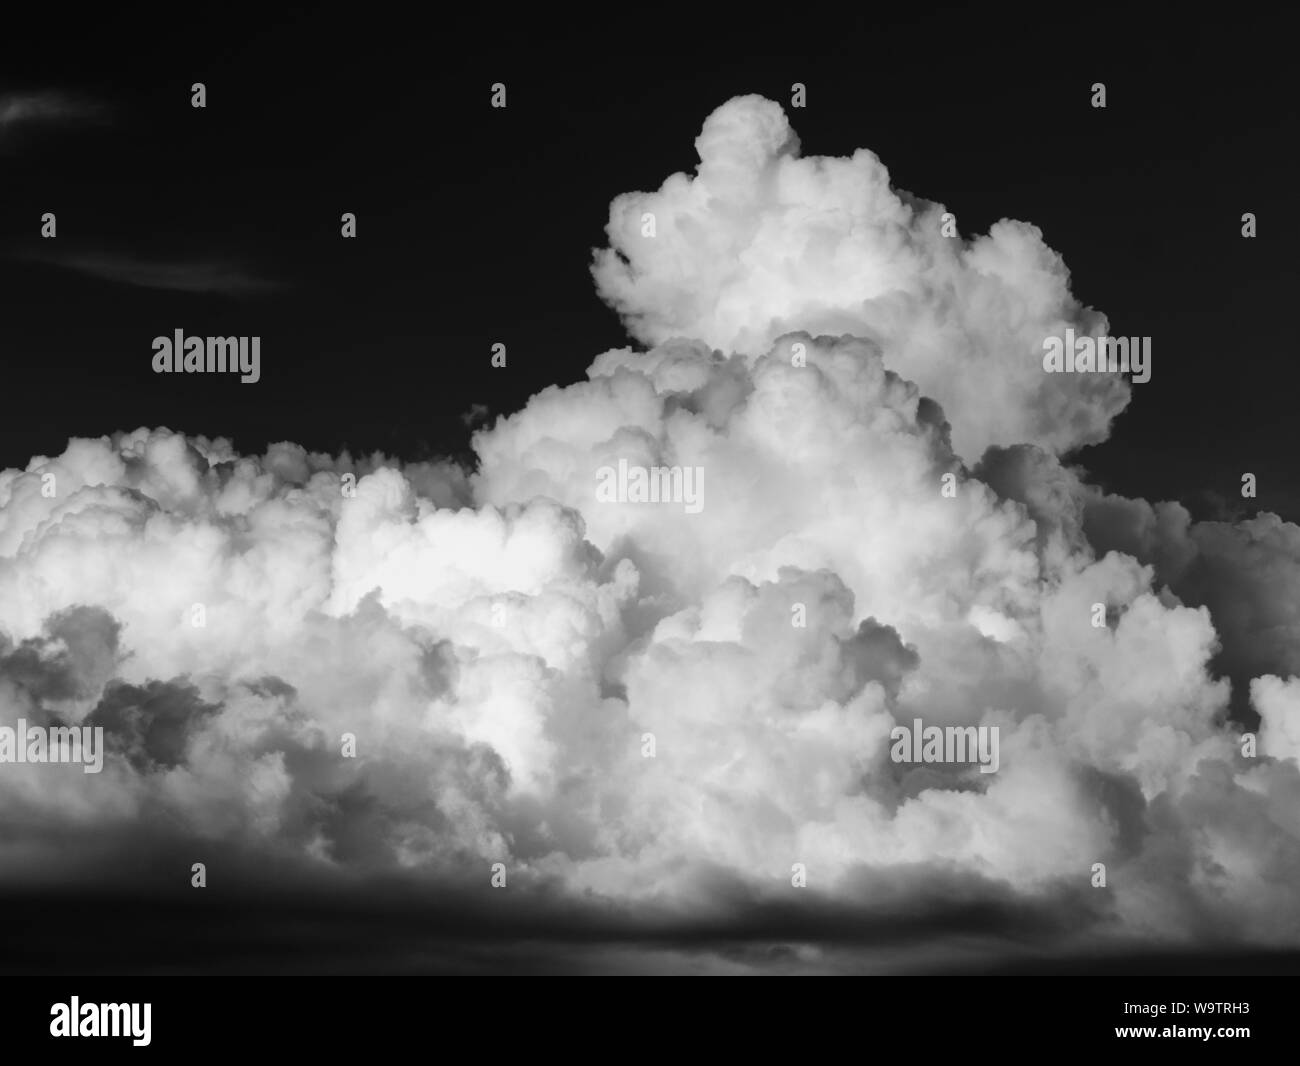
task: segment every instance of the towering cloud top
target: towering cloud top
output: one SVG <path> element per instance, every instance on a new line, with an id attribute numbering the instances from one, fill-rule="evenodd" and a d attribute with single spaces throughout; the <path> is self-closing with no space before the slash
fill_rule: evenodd
<path id="1" fill-rule="evenodd" d="M 1072 326 L 1079 335 L 1104 331 L 1104 317 L 1081 306 L 1070 294 L 1066 266 L 1033 225 L 1005 219 L 972 241 L 956 236 L 955 223 L 944 224 L 945 208 L 891 188 L 887 169 L 871 151 L 859 150 L 851 158 L 799 157 L 797 139 L 779 105 L 756 95 L 733 99 L 710 115 L 695 143 L 701 162 L 694 177 L 674 173 L 657 192 L 624 194 L 613 201 L 607 230 L 611 246 L 597 252 L 593 269 L 599 290 L 639 340 L 653 345 L 678 336 L 698 339 L 723 350 L 759 355 L 779 336 L 793 330 L 868 338 L 882 346 L 886 365 L 938 401 L 953 424 L 954 447 L 974 462 L 988 446 L 1030 442 L 1057 453 L 1106 438 L 1111 420 L 1128 402 L 1129 387 L 1119 376 L 1043 374 L 1042 340 Z M 655 215 L 654 236 L 646 236 L 645 214 Z"/>

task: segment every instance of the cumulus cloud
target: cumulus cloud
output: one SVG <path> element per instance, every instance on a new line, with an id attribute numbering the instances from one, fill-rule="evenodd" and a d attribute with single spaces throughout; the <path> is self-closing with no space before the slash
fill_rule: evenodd
<path id="1" fill-rule="evenodd" d="M 1250 691 L 1265 721 L 1259 758 L 1243 755 L 1216 659 L 1246 634 L 1290 625 L 1275 595 L 1293 540 L 1275 521 L 1198 530 L 1173 506 L 1103 497 L 1056 457 L 1060 449 L 1100 435 L 1128 397 L 1120 380 L 1042 375 L 1034 335 L 1089 318 L 1069 297 L 1064 269 L 1031 228 L 1008 222 L 970 245 L 938 237 L 936 207 L 900 198 L 875 156 L 801 160 L 781 109 L 751 96 L 726 104 L 705 123 L 698 176 L 670 178 L 658 195 L 617 199 L 597 281 L 651 348 L 603 353 L 580 383 L 549 388 L 473 436 L 476 468 L 315 454 L 285 442 L 258 456 L 158 428 L 70 442 L 66 452 L 0 475 L 0 726 L 24 716 L 104 727 L 110 753 L 99 776 L 7 765 L 0 774 L 0 805 L 16 814 L 0 844 L 0 869 L 15 877 L 58 868 L 42 844 L 53 834 L 104 841 L 200 840 L 215 853 L 291 859 L 319 876 L 405 876 L 470 893 L 486 891 L 489 864 L 504 862 L 514 885 L 599 925 L 616 909 L 660 930 L 701 928 L 804 905 L 785 926 L 816 939 L 816 913 L 876 941 L 901 912 L 1031 914 L 1044 940 L 1197 942 L 1211 935 L 1246 944 L 1300 937 L 1297 731 L 1286 640 L 1255 660 L 1274 670 Z M 1000 730 L 1000 769 L 891 762 L 890 729 L 914 721 Z M 703 508 L 599 500 L 598 471 L 618 463 L 705 470 Z M 1225 574 L 1247 570 L 1250 608 L 1223 624 Z M 643 207 L 660 213 L 659 243 L 641 247 L 629 227 Z M 807 870 L 807 896 L 790 886 L 794 863 Z M 1109 867 L 1105 891 L 1089 883 L 1096 862 Z"/>
<path id="2" fill-rule="evenodd" d="M 673 174 L 656 192 L 623 194 L 613 201 L 607 228 L 610 246 L 596 253 L 593 271 L 600 293 L 623 317 L 632 335 L 648 345 L 687 336 L 728 352 L 760 355 L 777 336 L 795 330 L 860 336 L 880 343 L 888 352 L 888 366 L 939 402 L 953 423 L 956 450 L 973 461 L 989 446 L 1031 443 L 1059 452 L 1106 438 L 1110 422 L 1128 403 L 1129 387 L 1118 375 L 1043 374 L 1042 340 L 1072 327 L 1078 336 L 1105 333 L 1106 319 L 1072 298 L 1066 266 L 1033 225 L 1005 218 L 973 240 L 945 235 L 944 207 L 893 189 L 884 163 L 864 148 L 849 158 L 799 157 L 799 143 L 779 105 L 759 96 L 734 99 L 710 115 L 694 145 L 701 160 L 695 175 Z M 654 215 L 654 236 L 646 236 L 645 215 Z"/>

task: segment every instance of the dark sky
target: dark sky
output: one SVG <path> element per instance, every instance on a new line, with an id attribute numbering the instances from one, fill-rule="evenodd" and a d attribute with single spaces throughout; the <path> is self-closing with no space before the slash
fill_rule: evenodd
<path id="1" fill-rule="evenodd" d="M 0 424 L 0 467 L 61 451 L 67 438 L 152 425 L 231 439 L 245 452 L 285 438 L 317 450 L 383 450 L 409 459 L 464 449 L 471 405 L 508 414 L 544 385 L 577 381 L 596 354 L 628 342 L 615 314 L 599 301 L 587 270 L 614 194 L 657 187 L 671 172 L 694 167 L 693 140 L 706 114 L 733 95 L 755 91 L 788 104 L 792 81 L 808 85 L 808 108 L 790 113 L 806 154 L 846 155 L 865 145 L 883 158 L 897 187 L 947 204 L 968 236 L 1006 215 L 1035 223 L 1072 270 L 1075 296 L 1109 315 L 1112 334 L 1152 337 L 1153 369 L 1107 443 L 1076 457 L 1109 489 L 1150 498 L 1180 498 L 1205 515 L 1207 494 L 1236 498 L 1243 470 L 1260 476 L 1259 506 L 1300 518 L 1300 501 L 1282 487 L 1292 451 L 1290 193 L 1295 183 L 1292 76 L 1273 56 L 1275 33 L 1229 14 L 1212 27 L 1150 26 L 1057 16 L 1050 27 L 969 13 L 888 11 L 798 29 L 699 21 L 688 34 L 653 16 L 625 25 L 535 24 L 484 13 L 424 24 L 322 8 L 284 16 L 224 7 L 212 14 L 70 25 L 37 19 L 8 39 L 0 90 L 66 92 L 105 109 L 96 118 L 36 125 L 2 144 L 0 228 L 5 417 Z M 262 382 L 151 373 L 151 338 L 174 331 L 262 336 Z M 244 293 L 176 291 L 95 277 L 59 264 L 85 257 L 122 264 L 219 269 L 267 285 Z M 359 215 L 359 240 L 338 236 L 342 211 Z M 58 214 L 58 240 L 38 239 L 42 212 Z M 489 108 L 491 82 L 508 84 L 509 108 Z M 508 344 L 508 370 L 490 368 L 491 344 Z M 1107 83 L 1108 109 L 1089 107 L 1090 85 Z M 208 108 L 190 108 L 190 84 L 207 84 Z M 1242 212 L 1257 213 L 1259 237 L 1241 238 Z"/>

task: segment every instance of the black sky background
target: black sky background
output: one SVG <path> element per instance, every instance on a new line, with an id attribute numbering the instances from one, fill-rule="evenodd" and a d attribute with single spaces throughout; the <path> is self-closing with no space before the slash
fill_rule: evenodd
<path id="1" fill-rule="evenodd" d="M 1005 215 L 1036 223 L 1072 271 L 1075 296 L 1108 314 L 1113 334 L 1153 337 L 1153 369 L 1107 443 L 1076 456 L 1107 489 L 1150 499 L 1179 498 L 1207 517 L 1217 497 L 1240 510 L 1240 473 L 1258 474 L 1258 507 L 1300 519 L 1300 493 L 1286 484 L 1293 439 L 1291 307 L 1296 93 L 1275 25 L 1237 10 L 1211 25 L 1053 13 L 1050 22 L 960 8 L 809 17 L 782 31 L 753 14 L 672 26 L 665 15 L 583 26 L 578 16 L 497 19 L 487 12 L 419 21 L 415 14 L 314 7 L 282 12 L 237 8 L 89 22 L 30 15 L 8 41 L 0 91 L 68 91 L 109 108 L 105 121 L 35 126 L 0 156 L 0 285 L 7 296 L 0 331 L 6 415 L 0 427 L 0 467 L 63 451 L 67 438 L 151 426 L 229 438 L 245 453 L 284 439 L 321 451 L 385 452 L 409 459 L 464 452 L 471 406 L 510 414 L 542 386 L 579 380 L 596 354 L 629 343 L 615 314 L 598 299 L 588 269 L 613 197 L 695 167 L 693 141 L 706 114 L 737 93 L 758 92 L 788 105 L 792 81 L 808 85 L 808 108 L 789 112 L 806 154 L 846 155 L 865 145 L 883 158 L 897 188 L 946 203 L 969 238 Z M 232 265 L 278 288 L 243 294 L 176 292 L 109 281 L 31 258 L 85 255 Z M 262 336 L 262 381 L 153 374 L 151 339 L 173 331 Z M 58 214 L 59 238 L 39 240 L 42 212 Z M 341 212 L 358 214 L 358 240 L 339 237 Z M 508 84 L 509 108 L 489 108 L 492 82 Z M 1090 107 L 1090 84 L 1105 81 L 1109 107 Z M 192 82 L 207 84 L 208 108 L 190 107 Z M 1259 237 L 1242 239 L 1240 215 L 1257 214 Z M 508 346 L 508 369 L 490 367 L 491 345 Z"/>
<path id="2" fill-rule="evenodd" d="M 0 52 L 0 93 L 59 91 L 105 106 L 104 120 L 42 124 L 0 143 L 0 469 L 63 451 L 68 438 L 153 426 L 232 439 L 244 453 L 287 439 L 319 451 L 386 452 L 409 460 L 465 452 L 472 406 L 507 415 L 543 387 L 580 380 L 596 354 L 630 343 L 617 316 L 599 301 L 588 269 L 613 197 L 695 167 L 694 140 L 706 115 L 734 95 L 759 92 L 788 106 L 792 81 L 807 84 L 808 108 L 789 112 L 806 154 L 845 155 L 866 146 L 885 160 L 896 188 L 945 203 L 968 238 L 1007 216 L 1035 223 L 1072 271 L 1074 295 L 1108 315 L 1114 335 L 1152 336 L 1153 370 L 1106 443 L 1076 456 L 1108 490 L 1154 499 L 1182 498 L 1200 517 L 1248 503 L 1300 521 L 1300 487 L 1294 481 L 1295 77 L 1281 29 L 1236 5 L 1207 21 L 1061 11 L 1033 18 L 973 8 L 822 13 L 803 8 L 792 24 L 752 7 L 710 17 L 653 9 L 612 21 L 609 15 L 324 8 L 227 7 L 88 16 L 52 9 L 9 18 Z M 429 901 L 371 899 L 369 927 L 323 907 L 272 947 L 289 951 L 337 931 L 316 957 L 275 964 L 260 937 L 295 908 L 250 894 L 231 904 L 178 896 L 160 911 L 130 891 L 88 888 L 74 902 L 47 900 L 50 915 L 76 905 L 118 908 L 130 937 L 90 947 L 35 920 L 40 902 L 4 909 L 29 925 L 28 938 L 7 918 L 8 972 L 218 968 L 423 970 L 448 957 L 446 927 L 467 921 L 454 905 L 432 917 L 424 956 L 401 918 Z M 46 261 L 85 255 L 236 266 L 274 288 L 240 294 L 183 292 L 108 281 Z M 188 333 L 262 336 L 262 381 L 152 373 L 151 338 L 180 328 Z M 700 933 L 711 944 L 816 940 L 815 931 L 777 915 L 763 929 Z M 955 929 L 998 937 L 1017 925 L 999 910 L 954 917 Z M 543 943 L 541 964 L 521 955 L 517 969 L 555 969 L 556 947 Z M 1259 499 L 1238 499 L 1243 471 L 1258 474 Z M 358 214 L 359 239 L 340 239 L 341 212 Z M 40 216 L 57 213 L 59 238 L 40 241 Z M 489 108 L 489 86 L 508 84 L 509 108 Z M 1109 108 L 1089 107 L 1092 82 L 1106 82 Z M 493 343 L 508 345 L 508 370 L 489 366 Z M 633 922 L 611 940 L 636 945 L 646 933 Z M 192 82 L 207 84 L 207 109 L 190 108 Z M 560 918 L 523 938 L 569 935 Z M 1240 216 L 1255 212 L 1260 236 L 1242 239 Z M 476 957 L 438 965 L 462 973 L 486 966 Z M 380 944 L 359 964 L 357 935 Z"/>

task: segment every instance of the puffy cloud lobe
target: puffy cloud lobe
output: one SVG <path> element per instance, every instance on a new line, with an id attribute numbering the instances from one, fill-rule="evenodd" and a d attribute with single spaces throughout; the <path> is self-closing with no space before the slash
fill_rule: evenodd
<path id="1" fill-rule="evenodd" d="M 1260 750 L 1263 754 L 1276 758 L 1300 762 L 1300 678 L 1291 677 L 1285 680 L 1273 675 L 1266 675 L 1252 680 L 1249 694 L 1261 718 Z"/>
<path id="2" fill-rule="evenodd" d="M 941 495 L 941 474 L 960 472 L 934 411 L 913 386 L 884 368 L 877 347 L 861 340 L 785 336 L 753 364 L 718 358 L 699 345 L 672 342 L 638 360 L 628 352 L 611 352 L 595 361 L 588 384 L 548 390 L 522 411 L 475 437 L 481 461 L 474 487 L 482 500 L 495 503 L 541 493 L 583 514 L 589 540 L 604 553 L 628 550 L 642 572 L 644 591 L 694 598 L 731 574 L 771 581 L 784 566 L 833 570 L 851 587 L 862 614 L 931 625 L 978 607 L 1015 612 L 1031 604 L 1038 573 L 1033 527 L 1018 508 L 1002 506 L 980 483 L 967 483 L 952 500 Z M 608 505 L 595 502 L 598 471 L 621 460 L 644 466 L 700 466 L 705 471 L 703 511 L 690 515 L 683 506 Z M 792 366 L 790 349 L 799 343 L 806 349 L 807 367 Z"/>
<path id="3" fill-rule="evenodd" d="M 1214 620 L 1221 644 L 1214 665 L 1232 679 L 1236 692 L 1235 713 L 1242 717 L 1248 713 L 1245 703 L 1251 679 L 1264 674 L 1300 674 L 1300 527 L 1267 512 L 1239 521 L 1193 521 L 1185 507 L 1173 502 L 1152 503 L 1104 494 L 1094 488 L 1079 485 L 1075 492 L 1084 509 L 1084 528 L 1090 541 L 1099 547 L 1124 551 L 1154 566 L 1159 579 L 1186 603 L 1207 607 Z"/>
<path id="4" fill-rule="evenodd" d="M 1129 386 L 1117 375 L 1044 373 L 1042 340 L 1072 327 L 1078 335 L 1105 332 L 1105 318 L 1079 305 L 1069 292 L 1067 269 L 1034 226 L 1005 219 L 971 242 L 942 234 L 943 208 L 892 190 L 886 168 L 873 153 L 861 149 L 850 158 L 798 157 L 798 142 L 780 106 L 759 96 L 733 99 L 709 116 L 695 145 L 701 161 L 695 175 L 674 174 L 657 192 L 625 194 L 612 203 L 607 229 L 610 245 L 596 254 L 593 271 L 601 295 L 623 316 L 632 335 L 650 345 L 685 336 L 727 351 L 761 355 L 778 336 L 795 330 L 865 337 L 882 346 L 886 365 L 934 397 L 953 420 L 954 444 L 961 455 L 976 460 L 987 446 L 1029 442 L 1058 452 L 1106 438 L 1111 419 L 1128 404 Z M 655 215 L 655 236 L 643 236 L 643 215 Z"/>

